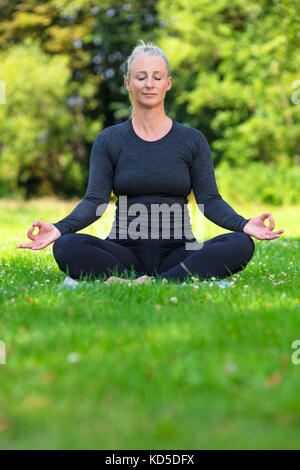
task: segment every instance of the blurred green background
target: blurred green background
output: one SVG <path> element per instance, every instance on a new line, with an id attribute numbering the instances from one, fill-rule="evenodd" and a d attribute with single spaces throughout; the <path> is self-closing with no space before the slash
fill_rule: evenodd
<path id="1" fill-rule="evenodd" d="M 120 1 L 64 0 L 28 1 L 2 0 L 0 32 L 0 79 L 5 85 L 5 103 L 0 105 L 0 197 L 14 197 L 22 200 L 37 197 L 83 198 L 87 183 L 89 156 L 94 137 L 105 127 L 130 118 L 130 103 L 123 80 L 127 58 L 139 40 L 152 41 L 164 49 L 171 63 L 172 89 L 166 94 L 165 113 L 183 124 L 200 129 L 206 136 L 211 146 L 219 188 L 223 195 L 240 203 L 300 204 L 300 120 L 300 97 L 299 12 L 300 2 L 285 0 L 256 1 L 236 0 L 180 0 Z"/>

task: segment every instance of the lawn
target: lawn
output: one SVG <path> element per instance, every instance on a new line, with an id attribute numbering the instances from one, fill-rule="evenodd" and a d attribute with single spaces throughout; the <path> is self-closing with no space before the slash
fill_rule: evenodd
<path id="1" fill-rule="evenodd" d="M 228 278 L 231 282 L 231 288 L 222 288 L 209 281 L 201 285 L 195 278 L 185 285 L 159 282 L 139 285 L 117 284 L 104 285 L 101 281 L 85 284 L 74 290 L 57 288 L 66 276 L 58 269 L 52 254 L 52 245 L 40 251 L 16 249 L 17 244 L 28 241 L 26 234 L 34 219 L 55 222 L 69 213 L 78 201 L 63 202 L 51 198 L 26 202 L 1 200 L 0 259 L 0 340 L 6 344 L 6 364 L 0 365 L 0 449 L 299 449 L 300 387 L 300 365 L 292 362 L 292 343 L 300 337 L 300 291 L 299 287 L 300 243 L 299 207 L 242 207 L 232 204 L 237 212 L 249 219 L 266 211 L 272 212 L 277 229 L 285 229 L 285 233 L 278 239 L 270 241 L 255 241 L 256 249 L 253 259 L 243 271 Z M 81 232 L 103 237 L 110 231 L 114 208 L 111 204 L 103 218 Z M 228 231 L 204 219 L 205 239 Z"/>

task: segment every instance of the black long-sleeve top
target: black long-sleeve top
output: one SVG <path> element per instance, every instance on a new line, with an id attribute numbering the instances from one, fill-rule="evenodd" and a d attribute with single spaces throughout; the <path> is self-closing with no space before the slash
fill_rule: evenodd
<path id="1" fill-rule="evenodd" d="M 170 206 L 174 203 L 178 203 L 183 207 L 186 215 L 187 197 L 192 189 L 197 204 L 202 204 L 204 216 L 219 226 L 232 231 L 241 231 L 249 220 L 236 213 L 228 203 L 224 201 L 217 188 L 212 157 L 209 145 L 205 136 L 200 130 L 184 125 L 174 120 L 170 131 L 160 139 L 153 141 L 145 141 L 134 132 L 131 118 L 123 122 L 107 127 L 98 133 L 93 144 L 90 157 L 89 176 L 87 189 L 83 199 L 68 216 L 54 224 L 62 234 L 78 231 L 90 225 L 101 217 L 109 202 L 112 190 L 119 198 L 116 203 L 117 208 L 112 230 L 117 238 L 125 227 L 122 221 L 122 215 L 119 209 L 119 202 L 120 196 L 127 196 L 127 208 L 136 203 L 144 203 L 148 208 L 151 203 L 159 204 L 166 203 Z M 170 218 L 173 224 L 177 221 L 176 216 Z M 132 214 L 127 220 L 133 220 Z"/>

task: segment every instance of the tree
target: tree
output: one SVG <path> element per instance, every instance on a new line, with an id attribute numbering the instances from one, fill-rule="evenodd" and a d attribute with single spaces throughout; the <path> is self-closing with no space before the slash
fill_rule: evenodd
<path id="1" fill-rule="evenodd" d="M 185 116 L 186 122 L 203 131 L 212 145 L 216 164 L 223 158 L 234 163 L 245 163 L 258 160 L 268 162 L 299 164 L 300 106 L 294 105 L 291 99 L 293 91 L 292 85 L 299 77 L 300 57 L 298 51 L 300 37 L 298 20 L 300 11 L 300 2 L 284 0 L 257 1 L 233 0 L 229 1 L 219 0 L 212 2 L 208 0 L 175 0 L 170 3 L 166 0 L 159 0 L 157 8 L 159 16 L 166 21 L 166 31 L 162 32 L 160 40 L 161 45 L 169 56 L 175 73 L 173 82 L 176 92 L 174 107 L 178 107 Z"/>

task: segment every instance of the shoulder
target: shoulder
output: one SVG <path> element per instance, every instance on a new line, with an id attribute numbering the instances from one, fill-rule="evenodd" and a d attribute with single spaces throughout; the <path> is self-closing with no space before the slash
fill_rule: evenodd
<path id="1" fill-rule="evenodd" d="M 101 135 L 101 136 L 105 137 L 120 136 L 125 135 L 128 131 L 128 120 L 126 120 L 126 121 L 108 126 L 104 128 L 98 133 L 97 137 Z"/>
<path id="2" fill-rule="evenodd" d="M 119 155 L 121 151 L 129 136 L 128 127 L 128 121 L 124 121 L 124 122 L 108 126 L 99 131 L 95 138 L 94 144 L 96 151 L 100 148 L 102 154 L 104 150 L 104 153 L 110 158 L 114 165 L 116 164 Z M 100 154 L 100 149 L 99 153 Z"/>
<path id="3" fill-rule="evenodd" d="M 198 142 L 202 140 L 205 140 L 206 138 L 205 134 L 200 130 L 196 128 L 180 123 L 177 121 L 175 121 L 176 123 L 177 132 L 181 135 L 193 142 Z"/>
<path id="4" fill-rule="evenodd" d="M 113 153 L 118 152 L 122 146 L 126 142 L 130 135 L 129 130 L 129 123 L 127 119 L 126 121 L 108 126 L 102 129 L 97 135 L 95 140 L 105 143 L 107 149 Z"/>
<path id="5" fill-rule="evenodd" d="M 190 148 L 193 153 L 198 153 L 200 147 L 201 149 L 207 145 L 207 140 L 205 134 L 200 130 L 196 128 L 180 123 L 176 121 L 176 125 L 177 133 L 182 141 Z"/>

